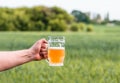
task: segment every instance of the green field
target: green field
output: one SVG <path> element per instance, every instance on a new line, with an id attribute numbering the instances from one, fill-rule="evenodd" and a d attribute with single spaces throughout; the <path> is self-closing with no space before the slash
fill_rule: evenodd
<path id="1" fill-rule="evenodd" d="M 66 37 L 66 55 L 64 65 L 63 67 L 50 67 L 46 61 L 38 61 L 28 63 L 12 69 L 0 73 L 0 83 L 120 83 L 120 26 L 113 27 L 103 26 L 96 26 L 94 30 L 94 32 L 56 32 L 53 33 L 49 32 L 0 32 L 0 50 L 17 50 L 29 48 L 34 42 L 41 38 L 46 38 L 47 40 L 47 36 L 52 35 L 61 35 Z"/>

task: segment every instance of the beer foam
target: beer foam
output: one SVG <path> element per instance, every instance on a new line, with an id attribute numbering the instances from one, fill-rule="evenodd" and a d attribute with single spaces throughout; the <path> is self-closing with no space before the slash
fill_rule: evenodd
<path id="1" fill-rule="evenodd" d="M 66 48 L 62 47 L 50 47 L 47 49 L 63 49 L 64 50 Z"/>

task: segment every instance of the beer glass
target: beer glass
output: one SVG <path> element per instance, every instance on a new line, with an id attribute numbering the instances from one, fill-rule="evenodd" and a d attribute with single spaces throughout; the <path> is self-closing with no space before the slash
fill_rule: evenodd
<path id="1" fill-rule="evenodd" d="M 65 55 L 65 37 L 61 36 L 49 36 L 48 39 L 48 58 L 49 66 L 63 66 L 64 64 L 63 63 Z"/>

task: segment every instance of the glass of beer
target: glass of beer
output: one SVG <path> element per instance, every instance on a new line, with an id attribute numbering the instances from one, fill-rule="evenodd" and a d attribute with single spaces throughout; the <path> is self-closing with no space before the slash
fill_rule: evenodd
<path id="1" fill-rule="evenodd" d="M 64 64 L 63 63 L 65 55 L 65 37 L 61 36 L 49 36 L 48 39 L 49 37 L 48 42 L 48 58 L 49 66 L 63 66 Z"/>

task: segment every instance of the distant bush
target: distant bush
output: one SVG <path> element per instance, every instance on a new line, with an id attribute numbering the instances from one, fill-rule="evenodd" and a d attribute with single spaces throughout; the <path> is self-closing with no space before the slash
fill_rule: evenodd
<path id="1" fill-rule="evenodd" d="M 0 8 L 0 31 L 47 31 L 45 30 L 50 31 L 65 31 L 67 29 L 68 25 L 72 23 L 74 21 L 74 17 L 67 13 L 65 10 L 58 7 L 53 7 L 49 8 L 51 7 L 39 6 L 34 6 L 36 7 L 28 8 L 24 7 L 20 8 L 13 8 L 15 9 L 9 8 Z"/>
<path id="2" fill-rule="evenodd" d="M 93 25 L 88 25 L 86 29 L 87 32 L 91 32 L 95 29 L 93 29 Z"/>
<path id="3" fill-rule="evenodd" d="M 84 23 L 83 22 L 79 23 L 75 23 L 71 24 L 70 30 L 73 31 L 85 31 L 86 30 L 86 26 L 88 26 Z"/>
<path id="4" fill-rule="evenodd" d="M 84 31 L 86 27 L 85 23 L 80 23 L 78 24 L 79 28 L 80 31 Z"/>
<path id="5" fill-rule="evenodd" d="M 56 20 L 52 20 L 49 22 L 48 31 L 65 31 L 68 27 L 68 26 L 64 20 L 54 19 Z"/>
<path id="6" fill-rule="evenodd" d="M 74 24 L 71 24 L 70 30 L 73 31 L 78 31 L 79 29 L 79 25 L 76 23 L 72 23 Z"/>

